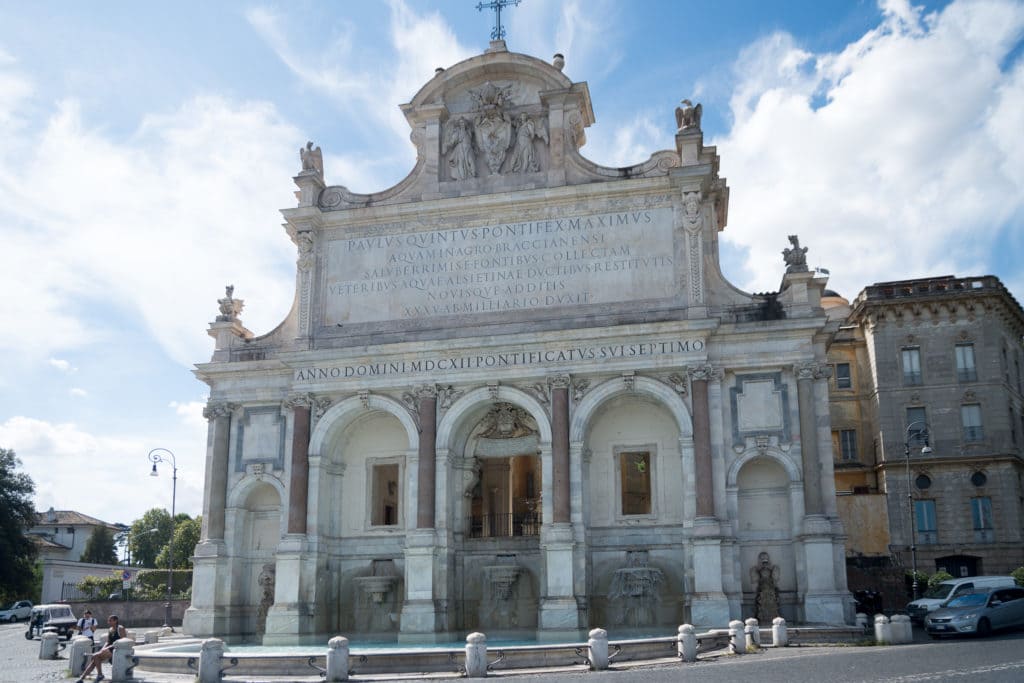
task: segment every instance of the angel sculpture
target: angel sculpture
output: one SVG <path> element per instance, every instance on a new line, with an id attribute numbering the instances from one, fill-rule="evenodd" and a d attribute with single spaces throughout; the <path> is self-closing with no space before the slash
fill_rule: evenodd
<path id="1" fill-rule="evenodd" d="M 700 130 L 701 126 L 702 106 L 699 102 L 695 107 L 690 100 L 684 99 L 681 103 L 682 106 L 676 108 L 675 113 L 677 127 L 679 132 L 692 129 Z"/>
<path id="2" fill-rule="evenodd" d="M 521 113 L 516 120 L 516 135 L 510 163 L 510 171 L 515 172 L 535 172 L 539 170 L 539 165 L 537 161 L 533 143 L 534 138 L 539 138 L 548 143 L 548 135 L 543 123 L 539 124 L 525 113 Z"/>
<path id="3" fill-rule="evenodd" d="M 442 146 L 442 154 L 452 153 L 448 160 L 453 180 L 463 180 L 476 176 L 476 170 L 472 134 L 468 120 L 463 117 L 454 120 L 448 128 Z"/>
<path id="4" fill-rule="evenodd" d="M 299 152 L 302 169 L 300 173 L 307 174 L 315 174 L 323 177 L 323 161 L 321 148 L 318 146 L 314 148 L 312 141 L 307 141 L 305 148 L 300 148 Z"/>

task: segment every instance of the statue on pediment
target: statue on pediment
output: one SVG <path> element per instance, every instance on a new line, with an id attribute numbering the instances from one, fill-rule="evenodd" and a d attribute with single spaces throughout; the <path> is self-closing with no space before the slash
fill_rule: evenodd
<path id="1" fill-rule="evenodd" d="M 300 148 L 299 152 L 302 170 L 300 174 L 313 174 L 323 177 L 323 161 L 321 148 L 318 146 L 314 148 L 312 141 L 307 141 L 305 148 Z"/>
<path id="2" fill-rule="evenodd" d="M 700 130 L 701 126 L 702 108 L 702 104 L 693 105 L 689 99 L 684 99 L 679 107 L 676 108 L 675 115 L 678 132 L 682 132 L 686 130 Z"/>
<path id="3" fill-rule="evenodd" d="M 511 143 L 512 131 L 512 124 L 510 116 L 504 109 L 513 86 L 498 86 L 488 81 L 483 87 L 470 93 L 478 108 L 478 113 L 474 121 L 474 138 L 477 148 L 483 151 L 488 168 L 491 174 L 499 173 Z"/>
<path id="4" fill-rule="evenodd" d="M 806 257 L 807 247 L 801 247 L 798 236 L 791 234 L 788 238 L 793 247 L 782 250 L 784 261 L 787 266 L 786 273 L 802 272 L 808 272 L 808 268 L 806 262 Z"/>
<path id="5" fill-rule="evenodd" d="M 539 138 L 548 143 L 548 134 L 543 122 L 539 122 L 525 113 L 521 113 L 516 120 L 516 137 L 510 160 L 509 168 L 511 172 L 524 173 L 535 172 L 539 170 L 539 165 L 537 160 L 533 142 L 535 138 Z"/>
<path id="6" fill-rule="evenodd" d="M 449 155 L 448 161 L 452 178 L 458 180 L 476 177 L 475 157 L 472 132 L 469 121 L 463 117 L 459 117 L 448 125 L 445 137 L 442 146 L 442 154 Z"/>

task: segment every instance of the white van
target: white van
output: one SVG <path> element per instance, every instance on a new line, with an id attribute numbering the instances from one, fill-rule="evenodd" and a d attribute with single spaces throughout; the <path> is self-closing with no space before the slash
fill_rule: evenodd
<path id="1" fill-rule="evenodd" d="M 979 576 L 946 580 L 928 589 L 921 598 L 912 602 L 907 605 L 907 613 L 913 622 L 922 622 L 926 614 L 938 608 L 944 603 L 954 597 L 967 593 L 1004 587 L 1011 587 L 1016 585 L 1014 578 L 1010 576 Z"/>

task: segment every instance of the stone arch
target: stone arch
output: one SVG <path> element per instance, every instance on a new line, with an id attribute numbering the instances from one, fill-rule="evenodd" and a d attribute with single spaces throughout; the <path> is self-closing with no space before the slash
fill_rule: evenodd
<path id="1" fill-rule="evenodd" d="M 796 484 L 802 481 L 802 476 L 800 470 L 794 462 L 783 454 L 773 449 L 767 449 L 763 451 L 757 450 L 747 450 L 734 461 L 727 472 L 726 481 L 726 489 L 733 489 L 737 487 L 737 480 L 739 473 L 746 464 L 758 458 L 766 458 L 773 461 L 784 469 L 788 477 L 790 485 Z"/>
<path id="2" fill-rule="evenodd" d="M 400 421 L 406 432 L 410 448 L 415 448 L 419 439 L 419 430 L 406 406 L 387 396 L 370 393 L 365 400 L 358 396 L 348 398 L 331 407 L 318 421 L 310 439 L 309 453 L 310 457 L 321 456 L 324 446 L 330 443 L 358 418 L 370 411 L 378 410 L 392 415 Z"/>
<path id="3" fill-rule="evenodd" d="M 277 491 L 280 501 L 287 501 L 287 493 L 284 484 L 275 476 L 264 475 L 260 478 L 253 476 L 247 476 L 243 478 L 233 487 L 228 496 L 227 503 L 227 508 L 237 508 L 244 507 L 248 501 L 249 497 L 257 487 L 264 484 L 268 484 Z"/>
<path id="4" fill-rule="evenodd" d="M 575 443 L 583 441 L 586 428 L 600 407 L 609 400 L 618 396 L 631 394 L 650 397 L 670 411 L 682 436 L 692 436 L 693 430 L 691 415 L 682 399 L 676 391 L 662 382 L 648 377 L 636 376 L 632 378 L 632 389 L 620 378 L 613 378 L 599 385 L 589 392 L 584 397 L 576 406 L 571 418 L 570 429 L 570 442 Z"/>
<path id="5" fill-rule="evenodd" d="M 505 402 L 516 404 L 529 412 L 538 425 L 539 440 L 541 444 L 551 444 L 551 425 L 547 412 L 536 398 L 514 387 L 498 385 L 495 396 L 490 387 L 482 387 L 469 392 L 456 401 L 440 421 L 437 431 L 436 444 L 439 451 L 451 447 L 452 441 L 458 431 L 465 426 L 465 422 L 473 417 L 474 410 L 484 403 Z"/>

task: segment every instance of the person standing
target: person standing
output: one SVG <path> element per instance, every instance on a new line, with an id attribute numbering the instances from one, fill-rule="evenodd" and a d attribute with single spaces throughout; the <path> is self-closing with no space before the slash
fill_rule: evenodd
<path id="1" fill-rule="evenodd" d="M 110 615 L 107 620 L 109 628 L 107 636 L 107 641 L 102 648 L 91 657 L 88 665 L 80 677 L 75 683 L 84 683 L 84 680 L 95 667 L 97 674 L 95 678 L 96 682 L 103 681 L 105 677 L 102 671 L 102 663 L 112 660 L 114 643 L 119 639 L 127 637 L 127 633 L 124 627 L 120 624 L 117 615 Z"/>
<path id="2" fill-rule="evenodd" d="M 82 618 L 79 619 L 76 625 L 76 629 L 80 635 L 87 637 L 94 641 L 95 630 L 98 624 L 97 620 L 93 616 L 91 610 L 86 609 L 83 614 Z"/>

